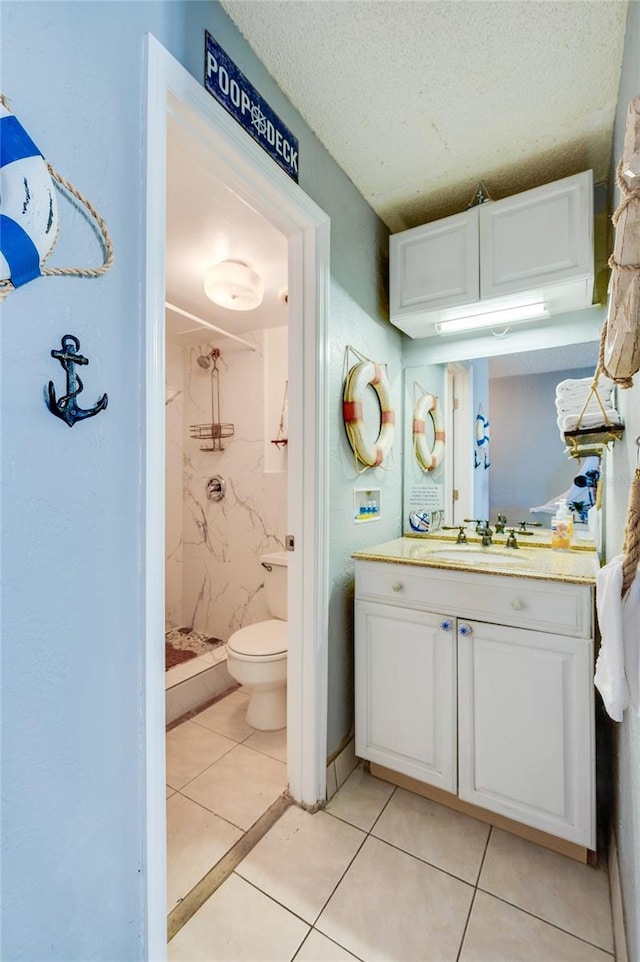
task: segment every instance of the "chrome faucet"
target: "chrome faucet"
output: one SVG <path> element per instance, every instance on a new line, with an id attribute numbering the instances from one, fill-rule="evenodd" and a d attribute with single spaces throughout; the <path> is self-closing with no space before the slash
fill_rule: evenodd
<path id="1" fill-rule="evenodd" d="M 488 519 L 479 525 L 476 530 L 477 534 L 481 536 L 481 542 L 483 546 L 488 546 L 492 545 L 492 537 L 493 531 L 490 526 Z"/>
<path id="2" fill-rule="evenodd" d="M 504 547 L 516 549 L 519 548 L 516 537 L 515 530 L 514 528 L 510 528 L 508 536 Z"/>
<path id="3" fill-rule="evenodd" d="M 492 537 L 493 531 L 490 526 L 489 520 L 469 519 L 463 519 L 467 523 L 472 523 L 476 524 L 475 533 L 481 537 L 483 546 L 488 546 L 492 544 Z"/>
<path id="4" fill-rule="evenodd" d="M 507 521 L 506 515 L 498 513 L 495 528 L 495 533 L 504 533 Z"/>

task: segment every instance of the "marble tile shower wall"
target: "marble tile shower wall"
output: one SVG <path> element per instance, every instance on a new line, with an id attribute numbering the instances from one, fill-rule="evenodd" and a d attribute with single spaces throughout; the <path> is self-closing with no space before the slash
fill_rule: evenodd
<path id="1" fill-rule="evenodd" d="M 167 405 L 167 621 L 172 628 L 184 624 L 225 641 L 234 630 L 267 617 L 260 554 L 283 548 L 287 514 L 287 471 L 265 472 L 265 433 L 278 427 L 265 425 L 265 395 L 265 374 L 271 350 L 278 350 L 280 363 L 286 339 L 256 332 L 243 336 L 258 346 L 256 352 L 224 342 L 205 342 L 167 351 L 167 383 L 170 388 L 175 363 L 181 363 L 183 392 Z M 234 425 L 234 436 L 223 441 L 224 451 L 201 451 L 201 445 L 208 444 L 190 437 L 189 426 L 211 422 L 211 375 L 197 364 L 197 356 L 208 353 L 214 345 L 220 347 L 220 421 Z M 225 478 L 226 496 L 220 503 L 207 500 L 206 483 L 214 474 Z M 169 504 L 170 482 L 174 491 L 176 470 L 173 460 L 181 458 L 182 494 L 180 509 Z M 169 525 L 169 513 L 181 510 L 181 532 L 179 540 L 170 540 L 169 532 L 175 530 L 175 517 Z M 269 386 L 281 399 L 284 384 L 273 384 L 270 378 Z M 286 469 L 286 454 L 282 455 L 282 468 Z"/>

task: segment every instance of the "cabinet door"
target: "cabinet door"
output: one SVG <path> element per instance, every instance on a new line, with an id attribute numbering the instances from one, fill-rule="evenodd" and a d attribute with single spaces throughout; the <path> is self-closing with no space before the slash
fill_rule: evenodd
<path id="1" fill-rule="evenodd" d="M 369 602 L 357 601 L 355 607 L 355 667 L 356 755 L 451 792 L 456 791 L 456 640 L 453 620 L 422 612 Z"/>
<path id="2" fill-rule="evenodd" d="M 478 235 L 478 207 L 462 213 L 390 236 L 390 313 L 393 321 L 417 313 L 474 302 L 479 298 Z"/>
<path id="3" fill-rule="evenodd" d="M 536 631 L 467 622 L 468 634 L 458 634 L 459 711 L 459 796 L 467 801 L 592 849 L 595 845 L 595 807 L 593 686 L 592 682 L 593 642 Z"/>
<path id="4" fill-rule="evenodd" d="M 588 277 L 593 275 L 593 188 L 591 170 L 583 173 L 480 207 L 480 297 L 486 299 L 509 293 L 528 292 L 563 281 Z"/>

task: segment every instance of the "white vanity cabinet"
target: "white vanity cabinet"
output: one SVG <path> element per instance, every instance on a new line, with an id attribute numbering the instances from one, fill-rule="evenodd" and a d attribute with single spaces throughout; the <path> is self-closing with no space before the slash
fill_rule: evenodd
<path id="1" fill-rule="evenodd" d="M 593 239 L 593 183 L 591 170 L 501 200 L 488 202 L 447 218 L 391 235 L 390 240 L 390 313 L 392 323 L 414 338 L 433 335 L 435 323 L 447 319 L 449 309 L 469 305 L 469 313 L 513 307 L 513 297 L 521 294 L 519 302 L 544 302 L 552 313 L 587 307 L 592 302 L 594 270 Z"/>
<path id="2" fill-rule="evenodd" d="M 456 792 L 457 770 L 457 744 L 456 647 L 452 636 L 455 620 L 424 611 L 365 601 L 357 601 L 355 613 L 356 650 L 356 754 L 402 773 L 450 792 Z"/>
<path id="3" fill-rule="evenodd" d="M 467 803 L 588 849 L 595 849 L 595 751 L 593 677 L 593 599 L 591 586 L 408 565 L 356 560 L 355 668 L 356 754 L 388 769 L 450 793 Z"/>

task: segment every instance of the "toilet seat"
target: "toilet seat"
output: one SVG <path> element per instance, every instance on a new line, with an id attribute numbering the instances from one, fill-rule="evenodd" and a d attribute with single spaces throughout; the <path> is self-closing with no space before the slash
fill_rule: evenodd
<path id="1" fill-rule="evenodd" d="M 277 661 L 287 658 L 287 622 L 275 619 L 271 619 L 266 621 L 255 623 L 239 630 L 232 634 L 227 643 L 228 650 L 236 657 L 240 659 L 254 662 L 265 661 Z"/>

